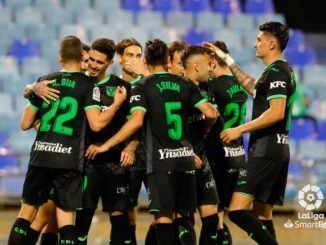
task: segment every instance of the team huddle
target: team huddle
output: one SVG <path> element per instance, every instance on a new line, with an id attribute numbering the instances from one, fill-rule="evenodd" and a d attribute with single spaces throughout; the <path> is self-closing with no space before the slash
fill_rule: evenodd
<path id="1" fill-rule="evenodd" d="M 136 211 L 138 196 L 143 183 L 147 189 L 149 211 L 153 216 L 145 241 L 146 245 L 197 244 L 194 226 L 194 212 L 198 211 L 202 223 L 199 238 L 199 245 L 222 244 L 232 244 L 232 236 L 224 221 L 225 215 L 259 244 L 277 244 L 272 218 L 273 205 L 283 205 L 289 161 L 289 128 L 296 84 L 293 71 L 282 55 L 289 38 L 289 32 L 286 26 L 277 22 L 267 22 L 259 27 L 259 33 L 255 42 L 256 56 L 267 66 L 257 81 L 238 67 L 229 53 L 227 46 L 223 41 L 206 42 L 201 45 L 188 45 L 182 41 L 176 41 L 168 45 L 160 39 L 149 40 L 144 47 L 134 38 L 123 39 L 116 44 L 111 39 L 101 38 L 94 41 L 89 47 L 74 36 L 67 36 L 61 41 L 59 49 L 59 60 L 62 70 L 45 75 L 26 87 L 24 95 L 28 100 L 21 122 L 21 130 L 37 129 L 37 135 L 31 150 L 29 165 L 23 188 L 21 209 L 10 233 L 8 244 L 35 244 L 40 239 L 41 244 L 87 244 L 87 238 L 95 211 L 101 198 L 103 211 L 108 213 L 111 224 L 110 245 L 137 244 L 136 233 Z M 123 74 L 111 75 L 108 71 L 116 54 Z M 253 95 L 252 120 L 245 123 L 247 97 Z M 243 133 L 250 133 L 249 151 L 246 157 L 243 139 Z"/>

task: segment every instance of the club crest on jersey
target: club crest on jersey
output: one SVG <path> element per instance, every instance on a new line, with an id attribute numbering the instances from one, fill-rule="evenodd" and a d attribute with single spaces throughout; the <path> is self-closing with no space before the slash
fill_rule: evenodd
<path id="1" fill-rule="evenodd" d="M 115 93 L 116 87 L 108 86 L 106 86 L 106 95 L 112 97 L 113 97 Z"/>
<path id="2" fill-rule="evenodd" d="M 94 87 L 93 92 L 93 97 L 92 95 L 93 100 L 100 102 L 100 91 L 99 87 Z"/>
<path id="3" fill-rule="evenodd" d="M 279 87 L 285 88 L 286 86 L 286 82 L 284 81 L 273 81 L 275 82 L 271 82 L 270 85 L 270 89 L 278 88 Z"/>

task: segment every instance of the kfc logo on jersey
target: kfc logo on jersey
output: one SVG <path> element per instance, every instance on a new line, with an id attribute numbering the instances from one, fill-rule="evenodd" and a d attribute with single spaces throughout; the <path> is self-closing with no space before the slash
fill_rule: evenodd
<path id="1" fill-rule="evenodd" d="M 270 89 L 272 89 L 280 87 L 285 88 L 286 86 L 286 82 L 282 81 L 273 81 L 275 82 L 271 82 L 270 85 Z"/>
<path id="2" fill-rule="evenodd" d="M 133 95 L 132 97 L 131 95 L 130 102 L 131 103 L 134 101 L 140 101 L 140 97 L 142 96 L 139 95 Z"/>

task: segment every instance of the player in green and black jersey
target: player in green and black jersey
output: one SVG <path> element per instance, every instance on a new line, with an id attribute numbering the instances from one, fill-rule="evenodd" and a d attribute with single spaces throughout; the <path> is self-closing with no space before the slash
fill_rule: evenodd
<path id="1" fill-rule="evenodd" d="M 92 158 L 100 152 L 106 151 L 132 135 L 144 124 L 146 131 L 147 155 L 148 190 L 150 201 L 150 212 L 155 215 L 158 244 L 174 244 L 173 217 L 173 212 L 185 213 L 194 212 L 196 203 L 195 194 L 195 165 L 194 153 L 189 141 L 189 134 L 187 124 L 187 119 L 192 107 L 198 107 L 206 116 L 207 120 L 213 123 L 216 117 L 216 112 L 200 94 L 195 86 L 179 77 L 166 72 L 168 53 L 166 44 L 158 39 L 147 41 L 145 52 L 145 61 L 151 75 L 140 81 L 132 91 L 131 101 L 131 117 L 118 133 L 101 146 L 92 145 L 87 151 L 86 156 Z"/>
<path id="2" fill-rule="evenodd" d="M 215 124 L 207 137 L 206 144 L 207 154 L 216 183 L 218 194 L 220 199 L 219 210 L 218 244 L 231 244 L 232 242 L 230 231 L 227 226 L 223 223 L 224 217 L 224 210 L 229 207 L 234 188 L 238 178 L 239 173 L 244 166 L 246 160 L 242 137 L 229 143 L 225 143 L 220 140 L 220 134 L 222 131 L 232 127 L 236 127 L 244 123 L 246 112 L 246 103 L 248 95 L 243 87 L 238 84 L 234 76 L 228 68 L 224 61 L 215 56 L 213 68 L 211 74 L 209 84 L 213 92 L 216 103 L 221 113 L 220 117 Z M 224 42 L 216 41 L 212 43 L 228 54 L 228 50 Z"/>
<path id="3" fill-rule="evenodd" d="M 205 138 L 210 129 L 206 126 L 205 116 L 199 109 L 194 108 L 191 114 L 188 118 L 188 122 L 190 133 L 190 142 L 194 149 L 195 154 L 201 159 L 201 164 L 196 171 L 196 182 L 197 206 L 202 222 L 202 227 L 199 242 L 199 244 L 216 244 L 217 234 L 218 216 L 217 211 L 218 197 L 215 182 L 206 155 L 205 142 Z M 211 69 L 211 61 L 210 50 L 204 47 L 198 46 L 189 46 L 186 49 L 181 58 L 183 65 L 185 68 L 185 75 L 189 80 L 189 82 L 195 84 L 197 88 L 208 102 L 215 104 L 213 92 L 208 85 L 208 80 Z"/>
<path id="4" fill-rule="evenodd" d="M 128 148 L 132 153 L 135 152 L 135 161 L 133 165 L 128 169 L 129 173 L 129 187 L 131 203 L 130 211 L 128 213 L 130 225 L 130 232 L 132 241 L 131 244 L 136 244 L 136 207 L 138 203 L 138 198 L 141 188 L 143 182 L 146 187 L 146 146 L 144 134 L 144 130 L 140 130 L 138 134 L 134 136 L 132 141 L 129 144 Z M 144 66 L 142 58 L 142 47 L 136 39 L 133 38 L 121 39 L 117 45 L 117 59 L 121 67 L 122 73 L 121 78 L 126 81 L 129 82 L 132 88 L 135 87 L 136 83 L 141 80 L 146 72 Z"/>
<path id="5" fill-rule="evenodd" d="M 227 143 L 239 138 L 243 133 L 250 132 L 249 155 L 248 161 L 240 175 L 230 204 L 229 213 L 230 219 L 247 232 L 256 241 L 260 244 L 277 244 L 272 221 L 272 215 L 273 205 L 283 205 L 289 160 L 289 143 L 288 136 L 291 117 L 291 112 L 296 84 L 294 74 L 288 63 L 282 59 L 282 53 L 287 44 L 289 36 L 287 27 L 279 22 L 268 22 L 260 26 L 255 46 L 256 50 L 256 56 L 262 60 L 266 67 L 260 78 L 256 81 L 239 68 L 231 57 L 213 45 L 206 43 L 205 45 L 211 48 L 227 64 L 239 83 L 254 97 L 252 121 L 237 127 L 228 129 L 221 133 L 221 139 Z M 253 215 L 248 211 L 253 202 Z"/>
<path id="6" fill-rule="evenodd" d="M 21 129 L 26 130 L 34 125 L 36 117 L 40 118 L 40 123 L 35 141 L 32 147 L 29 166 L 24 185 L 22 197 L 23 203 L 18 218 L 13 226 L 9 239 L 9 244 L 23 244 L 30 242 L 30 223 L 35 217 L 38 207 L 47 201 L 51 189 L 53 188 L 53 200 L 56 206 L 56 210 L 60 237 L 60 242 L 75 242 L 74 221 L 75 209 L 82 205 L 82 177 L 85 131 L 87 122 L 84 110 L 90 123 L 95 124 L 106 120 L 106 113 L 94 119 L 90 119 L 88 114 L 90 110 L 99 112 L 99 102 L 97 90 L 93 89 L 90 79 L 81 72 L 82 44 L 80 40 L 73 36 L 68 36 L 60 43 L 60 60 L 63 70 L 40 78 L 39 80 L 54 80 L 53 86 L 61 93 L 61 98 L 48 104 L 33 94 L 30 99 L 25 109 L 21 124 Z"/>
<path id="7" fill-rule="evenodd" d="M 110 239 L 112 244 L 122 244 L 130 239 L 129 233 L 124 231 L 128 228 L 128 221 L 127 212 L 129 208 L 129 189 L 128 176 L 125 168 L 132 164 L 134 155 L 124 151 L 126 144 L 123 142 L 109 152 L 100 154 L 94 159 L 85 164 L 84 174 L 87 182 L 84 186 L 83 205 L 83 209 L 77 211 L 76 224 L 79 244 L 86 244 L 88 231 L 99 200 L 101 197 L 103 211 L 108 212 L 112 226 Z M 129 110 L 129 104 L 125 97 L 120 99 L 118 91 L 123 88 L 127 93 L 128 97 L 130 93 L 130 84 L 116 76 L 107 72 L 108 67 L 113 63 L 113 59 L 116 49 L 115 43 L 109 39 L 102 38 L 95 40 L 92 44 L 89 59 L 89 64 L 88 75 L 96 81 L 95 88 L 98 89 L 101 108 L 103 111 L 112 110 L 112 116 L 107 126 L 100 130 L 88 128 L 86 132 L 87 136 L 87 146 L 91 144 L 101 144 L 116 133 L 126 121 Z"/>

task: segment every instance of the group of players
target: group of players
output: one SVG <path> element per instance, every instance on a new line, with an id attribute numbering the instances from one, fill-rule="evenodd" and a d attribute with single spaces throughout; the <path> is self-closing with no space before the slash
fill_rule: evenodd
<path id="1" fill-rule="evenodd" d="M 141 184 L 145 184 L 149 199 L 149 211 L 154 217 L 147 234 L 145 244 L 196 244 L 193 214 L 198 210 L 202 223 L 198 244 L 232 244 L 230 232 L 223 221 L 224 211 L 228 211 L 229 218 L 259 244 L 277 244 L 272 218 L 273 205 L 283 205 L 289 159 L 288 133 L 295 88 L 295 79 L 292 69 L 281 56 L 289 37 L 288 28 L 279 22 L 268 22 L 260 26 L 258 37 L 255 43 L 256 55 L 267 66 L 260 78 L 255 80 L 239 68 L 229 54 L 226 44 L 221 41 L 207 42 L 202 46 L 188 45 L 182 41 L 173 42 L 169 47 L 161 40 L 154 39 L 147 42 L 142 56 L 142 46 L 133 38 L 123 39 L 116 45 L 112 40 L 104 38 L 95 40 L 90 47 L 83 45 L 77 37 L 68 36 L 60 43 L 59 58 L 62 70 L 40 78 L 26 88 L 25 95 L 29 99 L 22 118 L 21 125 L 22 130 L 37 129 L 37 135 L 31 150 L 30 161 L 23 189 L 21 209 L 9 235 L 9 244 L 35 244 L 42 230 L 41 244 L 86 244 L 91 223 L 100 198 L 102 202 L 103 211 L 108 212 L 111 224 L 110 244 L 136 244 L 136 207 Z M 252 121 L 245 123 L 247 94 L 254 96 Z M 113 63 L 115 52 L 122 71 L 121 77 L 108 73 L 108 69 Z M 249 156 L 246 160 L 242 134 L 250 132 Z"/>

